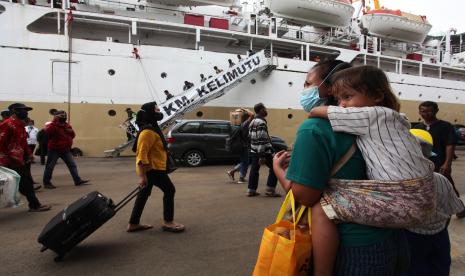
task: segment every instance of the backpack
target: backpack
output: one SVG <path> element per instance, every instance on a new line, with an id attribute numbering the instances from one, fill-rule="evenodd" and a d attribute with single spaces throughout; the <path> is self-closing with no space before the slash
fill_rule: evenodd
<path id="1" fill-rule="evenodd" d="M 225 149 L 228 152 L 235 153 L 239 153 L 242 151 L 243 145 L 243 135 L 242 126 L 234 127 L 229 137 L 226 138 Z"/>

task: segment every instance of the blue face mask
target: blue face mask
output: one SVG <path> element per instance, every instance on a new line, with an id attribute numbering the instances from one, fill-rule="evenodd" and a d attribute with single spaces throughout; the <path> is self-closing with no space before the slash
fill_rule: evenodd
<path id="1" fill-rule="evenodd" d="M 319 87 L 317 86 L 312 86 L 312 87 L 305 89 L 302 93 L 300 99 L 300 103 L 303 108 L 306 112 L 310 112 L 314 107 L 322 105 L 325 101 L 327 99 L 323 98 L 323 99 L 319 97 Z"/>

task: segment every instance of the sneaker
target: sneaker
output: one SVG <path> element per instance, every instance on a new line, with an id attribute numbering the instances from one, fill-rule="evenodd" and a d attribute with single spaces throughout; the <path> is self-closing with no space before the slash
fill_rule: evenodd
<path id="1" fill-rule="evenodd" d="M 226 172 L 230 180 L 230 181 L 234 181 L 235 179 L 234 171 L 228 171 Z"/>
<path id="2" fill-rule="evenodd" d="M 245 194 L 249 197 L 253 197 L 258 196 L 261 194 L 255 191 L 250 191 Z"/>
<path id="3" fill-rule="evenodd" d="M 281 197 L 281 194 L 277 193 L 274 191 L 268 191 L 264 194 L 268 197 Z"/>
<path id="4" fill-rule="evenodd" d="M 86 184 L 91 180 L 80 180 L 79 182 L 75 183 L 75 186 L 88 185 L 90 184 Z"/>
<path id="5" fill-rule="evenodd" d="M 38 183 L 34 183 L 33 186 L 34 191 L 36 191 L 42 188 L 42 185 Z"/>
<path id="6" fill-rule="evenodd" d="M 57 187 L 55 186 L 51 183 L 44 183 L 44 188 L 49 189 L 54 189 Z"/>
<path id="7" fill-rule="evenodd" d="M 244 178 L 240 178 L 237 183 L 239 184 L 243 184 L 249 182 Z"/>
<path id="8" fill-rule="evenodd" d="M 50 205 L 42 205 L 37 208 L 31 208 L 30 207 L 29 212 L 41 212 L 48 211 L 52 208 L 51 207 Z"/>

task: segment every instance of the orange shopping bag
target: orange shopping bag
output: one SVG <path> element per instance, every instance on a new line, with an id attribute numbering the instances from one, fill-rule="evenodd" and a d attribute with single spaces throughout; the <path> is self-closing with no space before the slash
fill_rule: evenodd
<path id="1" fill-rule="evenodd" d="M 302 206 L 296 214 L 295 201 L 291 190 L 289 191 L 283 203 L 279 212 L 275 223 L 265 228 L 260 247 L 257 261 L 253 272 L 253 276 L 292 276 L 296 275 L 301 276 L 308 275 L 308 271 L 310 267 L 311 245 L 311 238 L 310 225 L 302 227 L 297 224 L 307 208 Z M 292 216 L 292 222 L 283 220 L 287 207 L 291 204 Z M 311 212 L 308 208 L 308 220 L 310 224 L 311 220 Z"/>

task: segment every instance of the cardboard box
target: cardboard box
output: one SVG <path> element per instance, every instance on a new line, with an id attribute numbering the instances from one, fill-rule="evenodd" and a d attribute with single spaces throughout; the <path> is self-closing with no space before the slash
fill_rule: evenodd
<path id="1" fill-rule="evenodd" d="M 214 28 L 222 29 L 227 30 L 229 30 L 229 22 L 227 19 L 217 18 L 211 17 L 209 23 L 209 27 Z"/>
<path id="2" fill-rule="evenodd" d="M 186 24 L 198 26 L 204 26 L 204 16 L 200 15 L 186 14 L 184 16 L 184 24 Z"/>
<path id="3" fill-rule="evenodd" d="M 235 126 L 239 126 L 243 122 L 244 114 L 245 111 L 241 110 L 242 109 L 238 109 L 234 111 L 231 111 L 230 114 L 230 119 L 231 125 Z"/>

